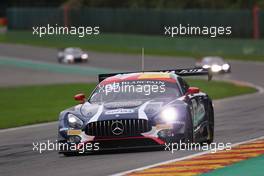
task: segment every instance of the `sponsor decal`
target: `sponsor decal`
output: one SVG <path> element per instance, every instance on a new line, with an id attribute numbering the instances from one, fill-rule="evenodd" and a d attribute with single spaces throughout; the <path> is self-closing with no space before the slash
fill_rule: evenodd
<path id="1" fill-rule="evenodd" d="M 105 112 L 106 115 L 121 114 L 125 114 L 134 113 L 134 110 L 132 109 L 116 109 L 114 110 L 110 110 Z"/>
<path id="2" fill-rule="evenodd" d="M 82 131 L 80 130 L 68 130 L 67 133 L 67 135 L 80 135 Z"/>

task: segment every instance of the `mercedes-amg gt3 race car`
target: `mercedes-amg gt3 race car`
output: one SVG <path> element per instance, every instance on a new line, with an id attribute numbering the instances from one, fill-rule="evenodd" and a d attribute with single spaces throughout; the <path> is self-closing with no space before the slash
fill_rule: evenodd
<path id="1" fill-rule="evenodd" d="M 217 74 L 222 73 L 231 73 L 231 65 L 227 62 L 221 57 L 217 56 L 209 56 L 202 58 L 200 61 L 196 62 L 196 67 L 201 67 L 207 69 L 211 69 L 212 73 Z"/>
<path id="2" fill-rule="evenodd" d="M 67 48 L 60 50 L 58 53 L 58 62 L 61 63 L 73 63 L 84 62 L 88 62 L 88 54 L 79 48 Z"/>
<path id="3" fill-rule="evenodd" d="M 89 149 L 84 151 L 112 149 L 119 149 L 139 147 L 140 148 L 147 147 L 162 146 L 168 142 L 177 142 L 182 141 L 187 142 L 212 143 L 214 136 L 214 112 L 211 99 L 207 94 L 202 92 L 196 87 L 190 87 L 181 76 L 191 76 L 209 74 L 207 69 L 199 68 L 201 69 L 192 68 L 194 69 L 185 69 L 131 73 L 109 74 L 105 74 L 99 75 L 99 83 L 88 99 L 85 99 L 84 94 L 78 94 L 74 97 L 81 103 L 60 113 L 58 133 L 58 143 L 64 145 L 77 146 L 74 150 L 60 146 L 60 152 L 66 155 L 70 155 L 84 149 L 85 144 L 89 144 Z"/>

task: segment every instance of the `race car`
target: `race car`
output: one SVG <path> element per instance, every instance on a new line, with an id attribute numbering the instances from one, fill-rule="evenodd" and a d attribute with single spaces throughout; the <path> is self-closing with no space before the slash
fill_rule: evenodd
<path id="1" fill-rule="evenodd" d="M 217 56 L 208 56 L 201 59 L 201 60 L 196 63 L 196 67 L 201 67 L 207 69 L 211 69 L 212 73 L 230 73 L 231 71 L 231 65 L 222 58 Z"/>
<path id="2" fill-rule="evenodd" d="M 210 144 L 214 138 L 214 111 L 211 98 L 205 93 L 201 92 L 199 88 L 190 86 L 181 76 L 209 75 L 208 69 L 198 68 L 190 69 L 164 70 L 144 72 L 120 73 L 103 74 L 99 75 L 99 83 L 88 99 L 86 99 L 84 94 L 77 94 L 74 99 L 81 103 L 61 112 L 59 117 L 58 136 L 58 143 L 64 145 L 77 146 L 74 151 L 68 148 L 60 148 L 60 152 L 67 156 L 75 154 L 84 149 L 86 144 L 93 148 L 103 150 L 154 147 L 161 147 L 170 142 L 201 143 L 206 143 Z"/>
<path id="3" fill-rule="evenodd" d="M 83 62 L 87 62 L 88 60 L 88 54 L 80 49 L 81 48 L 65 48 L 58 52 L 58 62 L 61 63 L 72 63 Z"/>

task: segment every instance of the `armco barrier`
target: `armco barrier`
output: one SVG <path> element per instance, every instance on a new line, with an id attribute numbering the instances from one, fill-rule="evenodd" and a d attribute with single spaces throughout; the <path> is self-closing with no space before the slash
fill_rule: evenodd
<path id="1" fill-rule="evenodd" d="M 70 25 L 80 26 L 99 25 L 102 32 L 134 33 L 139 34 L 162 34 L 164 31 L 164 26 L 176 26 L 180 24 L 185 25 L 189 24 L 192 26 L 232 26 L 232 37 L 236 37 L 251 38 L 253 33 L 252 12 L 251 10 L 200 10 L 196 9 L 190 10 L 178 10 L 168 9 L 164 10 L 148 9 L 124 9 L 94 8 L 83 8 L 78 10 L 68 9 L 66 16 L 63 8 L 11 8 L 7 10 L 8 22 L 8 29 L 29 29 L 33 26 L 39 26 L 47 24 L 53 24 L 64 25 L 65 21 Z M 260 27 L 260 32 L 261 36 L 264 36 L 264 19 L 264 14 L 262 10 L 259 15 Z"/>
<path id="2" fill-rule="evenodd" d="M 259 28 L 260 32 L 260 37 L 263 38 L 264 38 L 264 11 L 260 11 L 259 16 L 260 21 L 259 19 L 259 26 L 260 24 Z"/>

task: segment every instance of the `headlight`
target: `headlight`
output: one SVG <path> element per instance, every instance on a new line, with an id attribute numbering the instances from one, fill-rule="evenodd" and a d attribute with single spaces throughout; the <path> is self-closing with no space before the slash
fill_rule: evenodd
<path id="1" fill-rule="evenodd" d="M 74 59 L 73 55 L 67 55 L 64 57 L 68 60 L 73 60 Z"/>
<path id="2" fill-rule="evenodd" d="M 212 68 L 212 72 L 218 72 L 222 70 L 222 67 L 218 65 L 212 65 L 211 70 Z"/>
<path id="3" fill-rule="evenodd" d="M 226 71 L 230 68 L 230 65 L 228 64 L 223 64 L 222 69 Z"/>
<path id="4" fill-rule="evenodd" d="M 211 67 L 208 65 L 205 65 L 201 66 L 205 69 L 207 69 Z"/>
<path id="5" fill-rule="evenodd" d="M 83 121 L 79 119 L 79 118 L 72 114 L 68 114 L 68 122 L 70 127 L 75 128 L 81 128 L 83 124 Z"/>
<path id="6" fill-rule="evenodd" d="M 83 59 L 87 59 L 88 58 L 88 54 L 82 54 L 81 57 Z"/>
<path id="7" fill-rule="evenodd" d="M 166 108 L 163 110 L 162 110 L 161 114 L 161 118 L 166 122 L 171 122 L 175 121 L 178 117 L 178 113 L 176 109 L 172 107 L 168 107 Z"/>

